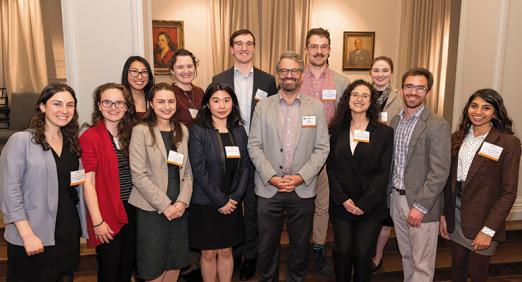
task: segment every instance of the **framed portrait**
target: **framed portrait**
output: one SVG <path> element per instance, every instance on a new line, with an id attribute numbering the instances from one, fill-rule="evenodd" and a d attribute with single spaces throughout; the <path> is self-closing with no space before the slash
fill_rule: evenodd
<path id="1" fill-rule="evenodd" d="M 375 32 L 344 32 L 343 41 L 343 70 L 352 71 L 370 70 L 374 55 Z"/>
<path id="2" fill-rule="evenodd" d="M 153 47 L 154 73 L 162 75 L 168 74 L 171 61 L 172 61 L 174 52 L 178 49 L 184 47 L 184 32 L 183 21 L 169 21 L 153 20 L 152 25 Z"/>

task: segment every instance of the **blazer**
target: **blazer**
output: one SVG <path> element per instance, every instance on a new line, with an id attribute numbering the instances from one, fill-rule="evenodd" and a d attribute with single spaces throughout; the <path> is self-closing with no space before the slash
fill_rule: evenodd
<path id="1" fill-rule="evenodd" d="M 23 246 L 23 241 L 14 223 L 23 220 L 27 220 L 36 236 L 42 241 L 44 246 L 55 246 L 55 232 L 58 203 L 58 177 L 56 164 L 51 150 L 44 151 L 42 145 L 33 143 L 33 131 L 27 130 L 15 133 L 9 139 L 2 151 L 0 158 L 0 195 L 1 209 L 5 226 L 4 237 L 11 244 Z M 79 202 L 76 207 L 79 213 L 82 229 L 82 236 L 85 236 L 85 205 L 81 189 L 79 195 Z"/>
<path id="2" fill-rule="evenodd" d="M 439 221 L 442 210 L 443 199 L 442 193 L 449 174 L 451 158 L 450 147 L 451 142 L 450 137 L 449 125 L 445 120 L 435 115 L 426 106 L 418 119 L 410 139 L 404 172 L 404 183 L 406 190 L 406 196 L 409 207 L 412 208 L 415 202 L 428 210 L 428 213 L 424 215 L 422 222 L 432 222 Z M 400 119 L 400 115 L 396 115 L 392 120 L 390 124 L 396 130 Z M 390 194 L 394 181 L 390 181 L 388 185 Z M 391 178 L 393 175 L 393 165 L 392 163 Z"/>
<path id="3" fill-rule="evenodd" d="M 397 89 L 393 88 L 392 88 L 389 94 L 389 96 L 384 107 L 384 108 L 383 112 L 387 112 L 387 115 L 388 121 L 384 123 L 389 125 L 394 116 L 399 114 L 403 109 L 404 105 L 401 95 Z"/>
<path id="4" fill-rule="evenodd" d="M 519 139 L 514 135 L 503 133 L 492 127 L 484 141 L 502 147 L 503 150 L 498 161 L 494 161 L 478 155 L 479 149 L 473 160 L 462 188 L 461 201 L 461 225 L 464 236 L 473 240 L 485 225 L 495 231 L 494 240 L 505 241 L 505 221 L 516 199 L 517 194 L 519 170 L 521 153 L 521 144 Z M 457 176 L 458 156 L 458 150 L 452 157 L 450 176 L 444 191 L 445 200 L 444 211 L 449 232 L 453 232 L 455 225 L 455 206 L 456 196 L 455 189 Z M 455 142 L 455 133 L 452 137 L 452 142 Z"/>
<path id="5" fill-rule="evenodd" d="M 372 62 L 372 58 L 369 51 L 365 49 L 361 49 L 359 50 L 359 54 L 357 57 L 357 50 L 353 50 L 349 53 L 348 64 L 349 67 L 371 67 Z"/>
<path id="6" fill-rule="evenodd" d="M 259 196 L 265 198 L 271 198 L 278 192 L 276 187 L 269 183 L 270 178 L 277 175 L 282 176 L 282 146 L 281 142 L 280 101 L 280 95 L 274 95 L 260 102 L 256 108 L 252 120 L 248 143 L 249 154 L 256 169 L 254 180 L 255 184 L 255 193 Z M 322 104 L 314 98 L 299 93 L 298 97 L 301 101 L 299 111 L 299 116 L 316 116 L 316 127 L 302 128 L 300 122 L 295 124 L 298 137 L 294 155 L 292 173 L 300 175 L 305 182 L 294 190 L 300 198 L 310 198 L 316 196 L 316 181 L 318 173 L 325 163 L 329 150 L 328 130 Z"/>
<path id="7" fill-rule="evenodd" d="M 251 113 L 251 119 L 258 101 L 254 98 L 258 89 L 260 89 L 268 93 L 268 96 L 271 96 L 277 93 L 277 90 L 274 76 L 259 69 L 254 67 L 253 73 L 254 77 L 252 96 Z M 212 82 L 221 82 L 229 85 L 234 90 L 234 67 L 232 67 L 216 75 L 212 78 Z"/>
<path id="8" fill-rule="evenodd" d="M 380 123 L 370 123 L 366 130 L 370 132 L 370 143 L 358 142 L 353 155 L 350 146 L 349 125 L 332 128 L 330 140 L 330 151 L 326 166 L 330 190 L 330 215 L 350 220 L 366 220 L 379 221 L 387 218 L 388 214 L 386 203 L 386 194 L 393 152 L 393 128 Z M 342 203 L 351 198 L 359 208 L 364 211 L 363 215 L 357 216 L 347 212 Z"/>
<path id="9" fill-rule="evenodd" d="M 239 203 L 242 199 L 249 183 L 254 183 L 250 180 L 253 176 L 253 170 L 247 149 L 247 134 L 243 126 L 231 128 L 230 131 L 240 151 L 240 157 L 232 183 L 231 194 L 224 194 L 220 189 L 221 178 L 225 168 L 225 154 L 219 133 L 215 128 L 204 128 L 195 123 L 190 129 L 189 142 L 189 153 L 194 179 L 192 203 L 203 205 L 212 206 L 217 209 L 223 207 L 231 198 Z"/>
<path id="10" fill-rule="evenodd" d="M 129 197 L 129 203 L 145 211 L 156 211 L 161 214 L 172 202 L 179 201 L 189 205 L 192 192 L 192 175 L 188 151 L 188 130 L 185 126 L 181 124 L 183 135 L 183 139 L 177 147 L 177 152 L 184 155 L 182 166 L 179 170 L 180 180 L 180 192 L 176 200 L 170 199 L 167 195 L 168 181 L 168 167 L 167 160 L 168 156 L 165 150 L 165 146 L 160 131 L 157 127 L 153 128 L 155 139 L 155 143 L 148 126 L 143 123 L 137 125 L 133 128 L 131 140 L 129 148 L 129 158 L 132 177 L 134 186 Z"/>

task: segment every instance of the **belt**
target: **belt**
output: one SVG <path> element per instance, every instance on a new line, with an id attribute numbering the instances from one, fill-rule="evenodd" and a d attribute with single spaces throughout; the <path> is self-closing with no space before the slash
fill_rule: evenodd
<path id="1" fill-rule="evenodd" d="M 403 196 L 407 194 L 406 193 L 405 189 L 401 189 L 394 187 L 391 188 L 395 190 L 399 193 L 398 194 Z"/>

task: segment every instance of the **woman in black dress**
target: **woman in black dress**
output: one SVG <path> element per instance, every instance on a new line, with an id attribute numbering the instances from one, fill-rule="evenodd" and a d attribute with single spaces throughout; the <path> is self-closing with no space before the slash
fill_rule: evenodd
<path id="1" fill-rule="evenodd" d="M 71 188 L 84 180 L 79 169 L 80 147 L 78 143 L 79 126 L 77 122 L 76 99 L 73 89 L 64 83 L 53 83 L 44 88 L 36 104 L 35 113 L 27 130 L 16 133 L 10 138 L 2 152 L 0 160 L 0 179 L 2 210 L 5 226 L 5 237 L 7 241 L 7 254 L 8 258 L 7 281 L 71 281 L 79 260 L 81 226 L 76 207 L 79 201 L 77 190 Z"/>
<path id="2" fill-rule="evenodd" d="M 236 95 L 229 86 L 219 83 L 214 83 L 208 86 L 202 101 L 202 107 L 197 116 L 196 123 L 190 128 L 189 147 L 189 152 L 194 178 L 193 194 L 189 216 L 190 240 L 191 247 L 202 250 L 201 261 L 201 268 L 204 281 L 215 281 L 217 276 L 220 281 L 231 281 L 233 269 L 232 247 L 240 243 L 243 239 L 241 201 L 253 172 L 247 149 L 247 135 L 241 118 Z"/>

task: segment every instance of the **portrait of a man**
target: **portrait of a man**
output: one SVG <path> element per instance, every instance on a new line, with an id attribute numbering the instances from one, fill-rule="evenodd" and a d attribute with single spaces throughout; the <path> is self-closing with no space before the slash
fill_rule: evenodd
<path id="1" fill-rule="evenodd" d="M 344 37 L 343 70 L 369 70 L 373 59 L 374 47 L 374 32 L 345 32 Z"/>

